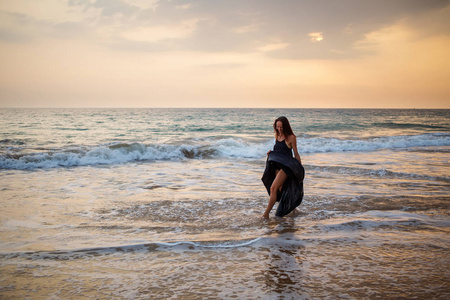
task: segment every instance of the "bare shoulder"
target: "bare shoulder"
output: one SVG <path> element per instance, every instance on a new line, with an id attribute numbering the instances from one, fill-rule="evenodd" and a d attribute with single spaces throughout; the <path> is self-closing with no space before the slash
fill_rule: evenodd
<path id="1" fill-rule="evenodd" d="M 286 137 L 286 141 L 289 148 L 293 148 L 291 147 L 296 146 L 296 136 L 293 134 Z"/>
<path id="2" fill-rule="evenodd" d="M 290 134 L 287 138 L 288 142 L 291 143 L 295 143 L 296 141 L 296 137 L 293 133 L 291 136 Z"/>

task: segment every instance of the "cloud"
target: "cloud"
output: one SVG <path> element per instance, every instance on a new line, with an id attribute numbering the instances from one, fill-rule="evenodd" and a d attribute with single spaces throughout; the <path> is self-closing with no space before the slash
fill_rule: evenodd
<path id="1" fill-rule="evenodd" d="M 444 8 L 450 2 L 434 0 L 428 1 L 413 0 L 383 1 L 360 0 L 326 1 L 322 0 L 312 1 L 286 1 L 258 0 L 240 1 L 236 0 L 222 1 L 209 0 L 181 1 L 160 1 L 154 13 L 142 12 L 139 17 L 147 16 L 147 20 L 158 23 L 176 23 L 194 18 L 199 20 L 195 29 L 190 35 L 188 39 L 181 39 L 171 44 L 171 49 L 175 51 L 233 52 L 247 53 L 254 51 L 259 51 L 268 45 L 273 45 L 281 41 L 290 47 L 279 48 L 275 51 L 265 51 L 271 58 L 301 59 L 337 59 L 357 57 L 368 53 L 354 46 L 370 33 L 393 23 L 402 18 L 416 18 L 430 12 Z M 188 4 L 189 9 L 180 10 L 179 7 Z M 326 43 L 316 43 L 324 40 L 326 36 Z M 312 46 L 311 41 L 316 42 Z"/>
<path id="2" fill-rule="evenodd" d="M 235 101 L 233 105 L 274 106 L 274 99 L 282 99 L 294 107 L 298 99 L 309 99 L 310 106 L 335 107 L 333 100 L 354 99 L 350 106 L 358 106 L 361 98 L 371 99 L 376 107 L 381 96 L 387 105 L 395 105 L 394 99 L 401 99 L 407 104 L 408 99 L 431 98 L 448 100 L 450 33 L 450 1 L 438 0 L 313 0 L 245 0 L 40 0 L 0 1 L 0 61 L 2 65 L 0 87 L 3 92 L 0 100 L 31 99 L 53 99 L 56 106 L 64 99 L 85 99 L 79 105 L 112 105 L 111 98 L 120 104 L 121 99 L 152 99 L 147 102 L 134 102 L 139 106 L 177 105 L 187 98 L 202 101 L 199 105 L 215 105 L 210 101 Z"/>
<path id="3" fill-rule="evenodd" d="M 136 8 L 143 9 L 148 9 L 155 10 L 157 7 L 158 0 L 122 0 L 126 3 L 131 6 L 138 7 Z"/>
<path id="4" fill-rule="evenodd" d="M 319 42 L 323 40 L 323 33 L 321 32 L 312 32 L 307 35 L 310 37 L 311 42 Z"/>
<path id="5" fill-rule="evenodd" d="M 284 49 L 288 47 L 290 45 L 287 43 L 275 43 L 271 44 L 268 44 L 263 46 L 257 49 L 263 52 L 267 52 Z"/>
<path id="6" fill-rule="evenodd" d="M 175 6 L 176 9 L 183 10 L 187 10 L 191 8 L 192 7 L 192 3 L 186 3 L 188 4 L 179 5 Z"/>
<path id="7" fill-rule="evenodd" d="M 124 30 L 121 34 L 122 37 L 128 40 L 142 42 L 149 42 L 154 43 L 159 41 L 177 39 L 183 39 L 187 38 L 195 31 L 198 21 L 197 19 L 192 19 L 183 21 L 177 24 L 173 24 L 169 26 L 158 26 L 144 27 L 140 26 Z"/>
<path id="8" fill-rule="evenodd" d="M 368 34 L 391 24 L 399 19 L 410 18 L 418 18 L 433 11 L 438 11 L 450 5 L 450 1 L 438 0 L 399 0 L 395 1 L 349 0 L 336 1 L 318 0 L 314 1 L 232 0 L 227 1 L 211 0 L 162 0 L 158 1 L 130 0 L 43 0 L 38 3 L 30 0 L 19 0 L 0 4 L 0 11 L 9 15 L 9 24 L 0 23 L 0 37 L 9 42 L 25 40 L 26 36 L 36 38 L 54 37 L 59 38 L 84 37 L 99 44 L 117 49 L 136 51 L 136 42 L 142 43 L 142 51 L 149 49 L 167 51 L 235 52 L 245 53 L 263 51 L 273 58 L 300 59 L 338 59 L 355 57 L 368 53 L 355 46 L 366 38 Z M 448 20 L 442 20 L 441 25 L 429 29 L 434 30 L 447 31 Z M 276 45 L 280 41 L 289 46 L 277 48 L 277 51 L 267 50 L 268 45 Z"/>
<path id="9" fill-rule="evenodd" d="M 248 24 L 250 25 L 246 25 L 234 28 L 233 30 L 237 33 L 240 34 L 244 34 L 252 32 L 255 32 L 259 30 L 259 25 L 257 24 Z"/>

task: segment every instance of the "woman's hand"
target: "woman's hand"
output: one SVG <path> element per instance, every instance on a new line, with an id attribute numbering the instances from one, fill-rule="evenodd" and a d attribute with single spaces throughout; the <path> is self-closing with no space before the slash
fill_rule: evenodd
<path id="1" fill-rule="evenodd" d="M 267 153 L 268 156 L 272 151 L 273 150 L 269 150 Z"/>

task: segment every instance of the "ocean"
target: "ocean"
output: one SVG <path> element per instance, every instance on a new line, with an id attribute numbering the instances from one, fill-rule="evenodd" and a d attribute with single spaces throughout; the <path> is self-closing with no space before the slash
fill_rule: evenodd
<path id="1" fill-rule="evenodd" d="M 7 299 L 450 299 L 450 282 L 450 110 L 312 109 L 150 109 L 0 109 L 0 298 Z M 275 206 L 268 221 L 260 219 L 268 203 L 268 195 L 261 181 L 267 153 L 274 145 L 273 122 L 278 116 L 285 116 L 290 120 L 306 172 L 303 203 L 289 217 L 274 218 Z"/>

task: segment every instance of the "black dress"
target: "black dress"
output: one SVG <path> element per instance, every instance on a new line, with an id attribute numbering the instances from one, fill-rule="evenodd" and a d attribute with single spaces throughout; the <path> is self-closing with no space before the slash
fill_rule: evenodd
<path id="1" fill-rule="evenodd" d="M 267 190 L 270 196 L 270 188 L 275 178 L 275 171 L 281 169 L 286 173 L 288 177 L 282 187 L 282 191 L 277 193 L 277 201 L 279 204 L 275 215 L 278 217 L 282 217 L 288 214 L 301 204 L 303 197 L 303 181 L 305 174 L 302 164 L 296 159 L 293 156 L 292 150 L 286 145 L 285 140 L 281 141 L 276 140 L 273 151 L 270 152 L 266 162 L 265 170 L 261 179 Z"/>

